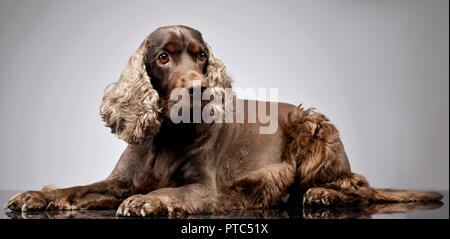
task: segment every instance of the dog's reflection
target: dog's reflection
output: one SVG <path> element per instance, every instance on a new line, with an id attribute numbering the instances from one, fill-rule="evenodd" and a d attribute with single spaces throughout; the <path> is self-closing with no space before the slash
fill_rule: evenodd
<path id="1" fill-rule="evenodd" d="M 347 219 L 358 218 L 363 219 L 365 218 L 370 219 L 373 214 L 381 214 L 406 213 L 415 210 L 433 210 L 441 207 L 443 203 L 439 201 L 433 201 L 431 202 L 421 202 L 393 203 L 373 204 L 365 207 L 343 208 L 321 208 L 309 207 L 294 209 L 289 209 L 280 207 L 262 210 L 232 211 L 227 213 L 194 215 L 177 215 L 162 217 L 147 217 L 152 219 L 165 218 L 192 219 L 229 219 L 231 218 L 238 219 L 244 218 L 267 219 Z M 9 211 L 5 212 L 5 217 L 13 219 L 112 219 L 116 218 L 115 214 L 115 210 L 75 210 L 73 211 L 57 211 L 23 212 Z"/>
<path id="2" fill-rule="evenodd" d="M 396 203 L 385 203 L 373 204 L 365 207 L 353 208 L 303 208 L 303 213 L 302 218 L 307 219 L 371 219 L 372 215 L 379 214 L 407 213 L 416 210 L 431 210 L 440 208 L 444 204 L 439 201 L 431 201 L 429 202 L 418 202 Z"/>

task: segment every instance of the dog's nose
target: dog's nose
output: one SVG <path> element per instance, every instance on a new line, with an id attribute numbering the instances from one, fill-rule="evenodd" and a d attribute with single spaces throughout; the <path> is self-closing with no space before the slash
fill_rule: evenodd
<path id="1" fill-rule="evenodd" d="M 208 87 L 208 85 L 205 79 L 201 78 L 196 78 L 198 79 L 192 79 L 188 81 L 187 82 L 185 86 L 185 87 L 191 95 L 197 92 L 199 93 L 203 93 Z"/>

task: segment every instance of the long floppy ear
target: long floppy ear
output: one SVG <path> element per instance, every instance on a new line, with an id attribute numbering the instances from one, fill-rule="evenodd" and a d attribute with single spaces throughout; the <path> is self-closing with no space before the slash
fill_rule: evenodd
<path id="1" fill-rule="evenodd" d="M 131 56 L 122 72 L 119 80 L 115 82 L 113 88 L 103 96 L 103 101 L 100 107 L 100 113 L 107 126 L 111 128 L 111 132 L 115 134 L 120 138 L 131 144 L 140 143 L 153 137 L 159 130 L 161 124 L 158 119 L 158 115 L 161 111 L 159 104 L 159 96 L 157 91 L 153 87 L 145 67 L 145 57 L 148 46 L 148 36 L 135 53 Z"/>
<path id="2" fill-rule="evenodd" d="M 226 68 L 225 66 L 220 59 L 218 59 L 213 56 L 211 47 L 205 42 L 209 52 L 208 55 L 208 65 L 206 75 L 206 77 L 211 87 L 231 88 L 232 86 L 232 80 L 226 72 Z"/>

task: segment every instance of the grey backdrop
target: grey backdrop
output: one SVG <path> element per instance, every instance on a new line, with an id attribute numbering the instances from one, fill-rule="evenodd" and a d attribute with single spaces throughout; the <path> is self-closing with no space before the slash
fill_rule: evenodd
<path id="1" fill-rule="evenodd" d="M 353 171 L 365 175 L 373 186 L 416 189 L 428 188 L 446 190 L 449 186 L 449 5 L 447 0 L 422 1 L 210 1 L 88 1 L 0 0 L 0 153 L 0 189 L 38 189 L 49 183 L 63 187 L 86 184 L 103 179 L 110 173 L 126 145 L 111 134 L 100 118 L 98 109 L 106 85 L 117 80 L 125 63 L 147 34 L 160 26 L 178 24 L 191 26 L 201 31 L 214 50 L 215 55 L 223 60 L 235 81 L 235 87 L 278 87 L 280 101 L 313 107 L 329 116 L 340 131 Z"/>

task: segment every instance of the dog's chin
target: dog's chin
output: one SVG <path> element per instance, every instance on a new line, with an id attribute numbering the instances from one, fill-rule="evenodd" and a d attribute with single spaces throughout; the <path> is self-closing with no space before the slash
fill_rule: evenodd
<path id="1" fill-rule="evenodd" d="M 189 122 L 185 122 L 183 121 L 179 123 L 190 124 L 212 124 L 215 122 L 208 123 L 204 122 L 202 112 L 203 114 L 204 108 L 212 101 L 208 100 L 202 100 L 199 102 L 195 103 L 191 101 L 191 102 L 184 104 L 182 103 L 177 105 L 178 111 L 178 116 L 181 116 L 183 112 L 181 111 L 184 109 L 189 109 Z M 173 122 L 171 118 L 171 111 L 177 109 L 173 109 L 173 106 L 178 103 L 176 102 L 169 102 L 167 106 L 163 108 L 165 108 L 166 109 L 164 114 L 166 118 L 167 118 Z M 214 104 L 213 107 L 214 111 L 218 111 L 217 113 L 223 114 L 224 110 L 223 109 L 223 105 L 219 104 Z M 196 119 L 198 120 L 194 121 L 194 115 L 198 115 L 201 117 Z M 200 122 L 198 122 L 199 118 Z M 212 111 L 211 114 L 213 113 Z"/>
<path id="2" fill-rule="evenodd" d="M 182 103 L 178 103 L 178 105 L 177 105 L 178 111 L 178 115 L 181 116 L 182 114 L 182 110 L 185 109 L 189 109 L 189 114 L 191 117 L 191 121 L 189 122 L 192 122 L 192 117 L 194 113 L 198 113 L 193 110 L 202 112 L 205 106 L 210 102 L 206 101 L 203 101 L 202 99 L 201 103 L 194 104 L 193 102 L 185 103 L 187 104 Z M 165 108 L 165 115 L 167 118 L 171 118 L 171 113 L 173 109 L 174 105 L 178 102 L 170 102 Z"/>

